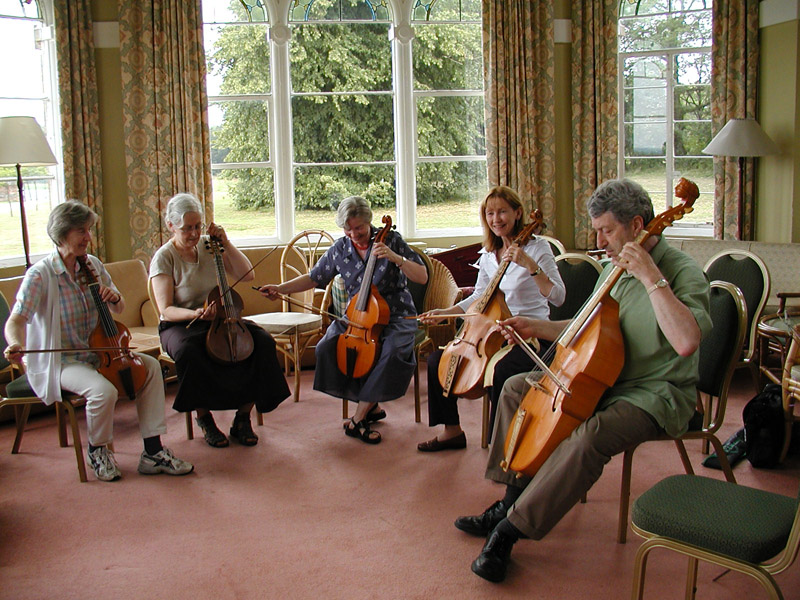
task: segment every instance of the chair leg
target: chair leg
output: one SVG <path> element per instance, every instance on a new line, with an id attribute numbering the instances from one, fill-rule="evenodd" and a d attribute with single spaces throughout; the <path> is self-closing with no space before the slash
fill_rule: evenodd
<path id="1" fill-rule="evenodd" d="M 710 441 L 719 459 L 721 469 L 722 469 L 727 481 L 732 483 L 736 483 L 735 477 L 726 454 L 725 453 L 722 444 L 715 436 L 711 436 Z"/>
<path id="2" fill-rule="evenodd" d="M 348 400 L 343 398 L 342 403 L 342 417 L 343 419 L 347 419 L 349 418 L 348 413 Z"/>
<path id="3" fill-rule="evenodd" d="M 300 370 L 301 356 L 299 339 L 299 335 L 296 331 L 292 344 L 294 368 L 294 402 L 299 402 L 300 380 Z"/>
<path id="4" fill-rule="evenodd" d="M 187 440 L 193 440 L 193 434 L 192 415 L 191 411 L 185 412 L 185 419 L 187 435 Z"/>
<path id="5" fill-rule="evenodd" d="M 697 586 L 696 584 L 698 569 L 698 559 L 693 557 L 689 557 L 688 562 L 686 586 L 686 600 L 695 600 Z"/>
<path id="6" fill-rule="evenodd" d="M 686 473 L 691 475 L 695 474 L 689 458 L 686 450 L 683 441 L 679 439 L 675 439 L 674 442 L 677 450 L 679 454 Z M 702 438 L 707 442 L 709 438 Z"/>
<path id="7" fill-rule="evenodd" d="M 12 454 L 17 454 L 21 445 L 21 441 L 30 411 L 31 406 L 29 403 L 21 406 L 15 405 L 16 434 L 12 449 Z"/>
<path id="8" fill-rule="evenodd" d="M 481 448 L 487 448 L 488 446 L 490 432 L 489 431 L 490 409 L 490 398 L 488 392 L 484 392 L 483 398 L 482 413 L 481 443 Z"/>
<path id="9" fill-rule="evenodd" d="M 55 409 L 57 431 L 60 447 L 64 448 L 68 446 L 68 443 L 66 431 L 66 422 L 63 420 L 66 413 L 66 410 L 61 403 L 57 401 L 54 405 Z"/>
<path id="10" fill-rule="evenodd" d="M 87 482 L 87 476 L 85 462 L 82 450 L 82 442 L 74 406 L 70 401 L 66 400 L 61 402 L 63 409 L 66 410 L 71 427 L 73 440 L 73 446 L 75 450 L 76 458 L 79 474 L 79 478 L 81 482 Z"/>
<path id="11" fill-rule="evenodd" d="M 621 544 L 626 544 L 628 524 L 628 518 L 630 495 L 630 487 L 632 468 L 632 461 L 635 448 L 624 451 L 623 458 L 623 465 L 620 498 L 617 541 Z"/>
<path id="12" fill-rule="evenodd" d="M 417 357 L 417 363 L 415 367 L 414 374 L 414 391 L 415 413 L 415 422 L 420 424 L 421 420 L 420 397 L 419 386 L 420 375 L 419 372 L 419 357 Z"/>
<path id="13" fill-rule="evenodd" d="M 632 600 L 642 600 L 644 593 L 644 582 L 646 571 L 647 561 L 651 547 L 648 540 L 643 543 L 638 550 L 635 556 L 634 570 L 633 579 Z"/>
<path id="14" fill-rule="evenodd" d="M 259 426 L 263 426 L 263 414 L 257 410 L 256 411 L 256 415 L 257 425 Z"/>

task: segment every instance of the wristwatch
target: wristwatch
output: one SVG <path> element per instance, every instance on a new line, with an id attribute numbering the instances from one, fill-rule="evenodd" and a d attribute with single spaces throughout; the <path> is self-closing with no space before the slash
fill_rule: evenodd
<path id="1" fill-rule="evenodd" d="M 660 288 L 665 288 L 669 286 L 669 282 L 663 277 L 658 279 L 654 284 L 647 289 L 647 293 L 649 296 L 653 292 Z"/>
<path id="2" fill-rule="evenodd" d="M 542 268 L 541 266 L 537 266 L 539 267 L 532 273 L 531 274 L 532 277 L 535 277 L 542 273 Z"/>

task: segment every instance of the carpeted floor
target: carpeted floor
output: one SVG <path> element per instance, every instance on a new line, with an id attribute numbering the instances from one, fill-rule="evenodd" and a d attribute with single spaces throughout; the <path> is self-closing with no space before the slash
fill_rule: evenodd
<path id="1" fill-rule="evenodd" d="M 371 447 L 342 434 L 341 402 L 311 390 L 312 373 L 304 372 L 301 403 L 289 400 L 265 418 L 258 446 L 212 449 L 200 438 L 187 441 L 182 416 L 168 408 L 167 446 L 196 465 L 196 472 L 186 477 L 140 476 L 135 471 L 141 447 L 133 405 L 123 400 L 118 407 L 115 430 L 116 453 L 125 477 L 116 483 L 78 482 L 73 450 L 58 448 L 52 415 L 35 418 L 28 426 L 19 456 L 9 454 L 14 428 L 6 422 L 0 432 L 0 599 L 78 599 L 289 598 L 293 599 L 366 598 L 574 598 L 613 599 L 630 597 L 633 558 L 641 540 L 632 532 L 626 545 L 615 543 L 621 457 L 614 458 L 584 504 L 576 506 L 543 542 L 522 541 L 515 546 L 507 582 L 495 586 L 472 574 L 469 567 L 483 544 L 452 527 L 455 516 L 479 512 L 499 497 L 501 489 L 482 478 L 487 453 L 479 446 L 480 402 L 460 401 L 468 449 L 429 455 L 416 452 L 415 444 L 433 435 L 425 423 L 414 424 L 412 389 L 400 400 L 385 405 L 389 418 L 378 426 L 385 439 Z M 635 454 L 632 498 L 663 477 L 683 470 L 672 443 L 646 443 Z M 685 561 L 662 550 L 651 554 L 646 598 L 682 598 Z M 698 599 L 765 598 L 756 583 L 736 573 L 711 582 L 722 569 L 701 565 Z M 777 470 L 755 470 L 745 460 L 734 469 L 740 483 L 792 495 L 797 494 L 800 462 L 795 456 Z M 744 376 L 738 381 L 722 439 L 740 427 L 742 406 L 754 391 Z M 800 567 L 796 565 L 777 577 L 787 599 L 800 596 Z M 700 467 L 699 443 L 690 445 L 689 451 L 698 473 L 720 478 L 722 473 Z M 227 429 L 233 414 L 222 414 L 217 422 Z"/>

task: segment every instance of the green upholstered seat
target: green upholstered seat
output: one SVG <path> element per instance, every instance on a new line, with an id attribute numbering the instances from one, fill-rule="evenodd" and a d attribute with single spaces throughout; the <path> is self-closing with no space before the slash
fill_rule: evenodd
<path id="1" fill-rule="evenodd" d="M 634 502 L 632 510 L 632 523 L 643 531 L 689 544 L 750 563 L 760 563 L 772 558 L 784 549 L 798 508 L 798 499 L 713 479 L 690 475 L 676 475 L 664 479 L 642 495 Z"/>

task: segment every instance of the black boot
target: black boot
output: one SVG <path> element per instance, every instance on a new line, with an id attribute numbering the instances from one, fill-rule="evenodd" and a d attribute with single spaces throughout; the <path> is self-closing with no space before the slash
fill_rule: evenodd
<path id="1" fill-rule="evenodd" d="M 484 511 L 481 515 L 475 516 L 466 516 L 458 517 L 454 523 L 455 527 L 469 534 L 481 537 L 486 537 L 498 524 L 502 520 L 506 517 L 508 507 L 503 500 L 499 500 Z"/>
<path id="2" fill-rule="evenodd" d="M 501 527 L 496 527 L 489 535 L 480 555 L 473 562 L 471 568 L 474 573 L 487 580 L 496 583 L 502 582 L 505 578 L 508 564 L 510 560 L 510 554 L 514 544 L 518 538 L 503 532 Z"/>

